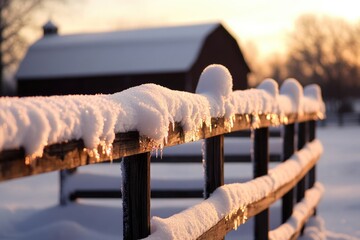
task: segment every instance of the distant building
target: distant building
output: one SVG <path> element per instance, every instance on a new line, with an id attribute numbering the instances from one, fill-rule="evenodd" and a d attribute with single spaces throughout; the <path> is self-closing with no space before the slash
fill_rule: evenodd
<path id="1" fill-rule="evenodd" d="M 173 89 L 194 92 L 201 72 L 209 64 L 217 63 L 226 66 L 230 71 L 234 79 L 234 89 L 247 89 L 247 76 L 250 71 L 236 40 L 221 23 L 202 24 L 185 26 L 167 27 L 88 34 L 64 35 L 58 35 L 56 26 L 49 21 L 43 28 L 44 36 L 30 47 L 18 70 L 16 76 L 18 83 L 18 96 L 43 95 L 83 94 L 112 93 L 145 83 L 155 83 Z"/>

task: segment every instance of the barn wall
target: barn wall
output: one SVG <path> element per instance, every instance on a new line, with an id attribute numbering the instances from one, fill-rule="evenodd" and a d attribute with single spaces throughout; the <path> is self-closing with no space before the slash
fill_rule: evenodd
<path id="1" fill-rule="evenodd" d="M 175 90 L 185 90 L 185 73 L 165 73 L 163 74 L 144 74 L 132 75 L 96 77 L 78 77 L 50 79 L 27 79 L 25 80 L 19 79 L 18 84 L 18 96 L 45 96 L 56 95 L 79 94 L 95 94 L 99 93 L 108 94 L 118 92 L 126 89 L 132 87 L 146 83 L 154 83 Z"/>
<path id="2" fill-rule="evenodd" d="M 220 25 L 220 26 L 213 31 L 208 37 L 205 41 L 202 49 L 197 59 L 190 72 L 192 79 L 194 79 L 192 88 L 194 92 L 195 91 L 198 79 L 201 73 L 205 67 L 211 64 L 217 63 L 226 66 L 229 70 L 233 78 L 234 90 L 247 89 L 248 85 L 247 76 L 250 70 L 244 59 L 243 55 L 240 50 L 238 43 L 224 27 Z"/>

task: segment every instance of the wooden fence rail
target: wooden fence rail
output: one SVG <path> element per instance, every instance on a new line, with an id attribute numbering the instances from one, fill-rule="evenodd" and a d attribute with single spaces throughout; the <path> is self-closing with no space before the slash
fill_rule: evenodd
<path id="1" fill-rule="evenodd" d="M 65 205 L 78 199 L 92 199 L 96 198 L 107 199 L 122 198 L 121 190 L 118 187 L 119 177 L 111 177 L 104 173 L 91 176 L 94 181 L 102 182 L 103 178 L 111 179 L 115 186 L 110 188 L 105 184 L 96 187 L 92 186 L 90 182 L 86 185 L 82 184 L 78 186 L 77 181 L 85 177 L 90 177 L 90 175 L 72 168 L 71 170 L 64 170 L 60 172 L 60 204 Z M 251 153 L 251 143 L 250 139 L 251 135 L 251 130 L 243 130 L 245 131 L 233 132 L 224 136 L 224 163 L 251 163 L 253 157 Z M 152 166 L 160 167 L 165 164 L 173 164 L 182 163 L 180 164 L 194 163 L 194 165 L 201 164 L 205 154 L 199 151 L 205 147 L 202 146 L 203 142 L 197 142 L 195 143 L 190 143 L 180 148 L 168 148 L 162 157 L 152 154 L 151 161 Z M 151 188 L 151 198 L 204 198 L 204 193 L 203 184 L 189 187 L 190 188 L 177 188 L 173 185 L 166 188 L 162 187 L 158 188 L 156 178 Z M 270 162 L 279 162 L 282 158 L 282 139 L 281 135 L 282 129 L 279 127 L 269 129 L 269 158 Z M 235 181 L 239 181 L 239 177 L 235 179 L 229 179 L 228 183 Z M 180 180 L 175 183 L 180 185 L 185 182 Z M 122 161 L 113 160 L 114 163 L 119 163 Z M 212 154 L 208 152 L 208 156 L 212 156 Z M 240 181 L 250 179 L 249 177 Z M 210 138 L 208 142 L 215 138 Z M 213 149 L 208 146 L 207 149 Z"/>
<path id="2" fill-rule="evenodd" d="M 76 140 L 65 143 L 56 144 L 45 147 L 43 156 L 37 159 L 31 164 L 26 164 L 26 157 L 23 149 L 15 150 L 7 150 L 0 152 L 0 181 L 52 171 L 75 168 L 84 165 L 116 159 L 124 158 L 123 163 L 124 172 L 123 179 L 123 208 L 124 239 L 136 239 L 145 237 L 150 234 L 150 154 L 154 146 L 151 139 L 141 136 L 136 131 L 126 133 L 118 133 L 114 142 L 112 156 L 106 155 L 99 146 L 100 157 L 90 156 L 84 149 L 84 144 L 82 140 Z M 284 139 L 284 160 L 293 154 L 295 149 L 294 144 L 296 135 L 298 139 L 298 150 L 302 148 L 306 142 L 315 139 L 315 121 L 320 119 L 317 113 L 308 113 L 300 116 L 296 115 L 279 116 L 271 114 L 250 115 L 252 114 L 236 115 L 232 129 L 226 127 L 225 118 L 213 118 L 211 122 L 211 128 L 203 126 L 190 141 L 186 136 L 179 123 L 174 128 L 170 127 L 167 141 L 163 147 L 169 147 L 201 139 L 206 139 L 206 169 L 205 198 L 209 197 L 216 188 L 224 184 L 224 134 L 249 129 L 256 127 L 254 143 L 254 177 L 266 175 L 269 158 L 268 147 L 269 132 L 267 127 L 285 124 Z M 294 186 L 297 185 L 296 198 L 299 202 L 303 197 L 306 189 L 313 186 L 315 181 L 315 166 L 317 159 L 313 159 L 293 180 L 274 190 L 271 194 L 260 200 L 247 206 L 247 218 L 255 216 L 255 239 L 268 239 L 269 225 L 268 207 L 276 200 L 283 198 L 283 221 L 287 220 L 292 213 L 294 193 Z M 199 239 L 221 239 L 233 228 L 232 221 L 224 218 L 200 237 Z M 232 218 L 236 218 L 244 214 L 240 209 Z M 297 136 L 294 129 L 297 125 Z"/>

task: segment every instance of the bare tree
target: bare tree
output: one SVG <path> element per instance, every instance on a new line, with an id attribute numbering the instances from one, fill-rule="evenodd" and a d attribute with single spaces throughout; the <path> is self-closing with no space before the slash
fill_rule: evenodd
<path id="1" fill-rule="evenodd" d="M 32 20 L 37 12 L 39 10 L 46 6 L 55 2 L 64 1 L 62 0 L 25 0 L 27 1 L 19 0 L 0 0 L 0 96 L 2 93 L 3 79 L 5 72 L 14 67 L 19 61 L 22 54 L 27 46 L 27 42 L 25 37 L 20 33 L 23 29 L 31 24 Z"/>
<path id="2" fill-rule="evenodd" d="M 360 76 L 359 72 L 360 64 L 360 25 L 354 25 L 338 18 L 325 16 L 321 17 L 314 15 L 303 15 L 296 21 L 294 30 L 289 37 L 289 46 L 286 67 L 287 75 L 295 77 L 306 84 L 311 83 L 319 83 L 322 87 L 326 98 L 331 99 L 342 100 L 346 95 L 357 94 L 360 87 Z"/>

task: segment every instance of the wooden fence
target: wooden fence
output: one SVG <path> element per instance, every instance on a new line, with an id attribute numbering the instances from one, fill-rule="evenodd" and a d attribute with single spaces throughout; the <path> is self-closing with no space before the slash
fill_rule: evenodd
<path id="1" fill-rule="evenodd" d="M 69 202 L 79 199 L 113 199 L 122 197 L 121 189 L 117 187 L 121 181 L 120 177 L 112 177 L 107 175 L 105 170 L 103 174 L 88 174 L 80 172 L 75 168 L 70 170 L 62 170 L 60 173 L 60 204 L 65 205 Z M 251 152 L 251 146 L 249 146 L 251 135 L 251 130 L 245 130 L 226 134 L 224 140 L 224 163 L 251 163 L 252 159 Z M 186 164 L 191 167 L 188 163 L 201 164 L 203 157 L 200 151 L 203 147 L 201 142 L 193 142 L 179 148 L 168 148 L 163 156 L 155 156 L 158 154 L 152 154 L 151 160 L 151 164 L 161 165 L 168 164 Z M 164 181 L 161 179 L 154 179 L 151 188 L 151 198 L 203 198 L 204 195 L 203 184 L 199 185 L 195 184 L 187 188 L 177 188 L 174 185 L 185 183 L 180 180 L 175 182 L 168 187 L 158 187 L 159 183 Z M 281 130 L 278 126 L 269 130 L 269 140 L 270 144 L 269 159 L 270 162 L 280 162 L 282 158 L 282 143 Z M 84 179 L 89 177 L 101 184 L 95 187 L 89 182 L 84 185 Z M 229 183 L 240 181 L 238 177 L 235 179 L 228 179 Z M 113 160 L 113 163 L 120 163 L 122 159 L 118 160 Z M 239 150 L 240 145 L 244 145 L 244 150 Z M 240 180 L 244 181 L 251 179 L 248 177 Z M 116 187 L 109 188 L 109 180 L 111 185 Z M 107 179 L 102 183 L 104 178 Z M 78 181 L 83 183 L 77 184 Z"/>
<path id="2" fill-rule="evenodd" d="M 234 125 L 230 130 L 225 126 L 225 118 L 213 118 L 211 122 L 211 128 L 204 126 L 198 130 L 196 136 L 190 141 L 205 139 L 206 143 L 206 166 L 205 170 L 206 178 L 204 193 L 205 198 L 209 198 L 216 189 L 224 184 L 224 134 L 252 129 L 256 120 L 256 127 L 254 131 L 254 157 L 253 168 L 254 178 L 268 174 L 269 150 L 268 146 L 269 132 L 269 126 L 284 124 L 283 145 L 283 160 L 286 161 L 294 152 L 303 148 L 306 143 L 315 139 L 315 131 L 316 121 L 320 119 L 317 113 L 307 113 L 300 116 L 294 114 L 283 116 L 263 114 L 257 115 L 246 114 L 235 116 Z M 150 233 L 150 153 L 153 149 L 151 139 L 141 136 L 137 132 L 117 133 L 113 146 L 112 159 L 122 159 L 124 172 L 123 183 L 123 239 L 135 239 L 147 237 Z M 103 152 L 99 145 L 99 157 L 90 156 L 84 149 L 84 144 L 82 140 L 76 140 L 65 143 L 56 144 L 45 147 L 43 156 L 39 158 L 32 164 L 26 164 L 24 149 L 14 150 L 5 150 L 0 153 L 0 181 L 47 172 L 74 168 L 85 165 L 101 162 L 109 161 L 109 156 Z M 282 218 L 284 223 L 291 216 L 294 203 L 303 200 L 305 191 L 313 187 L 316 178 L 315 173 L 315 167 L 318 157 L 310 161 L 292 180 L 275 189 L 267 196 L 247 206 L 246 218 L 255 217 L 255 239 L 268 239 L 269 227 L 269 206 L 282 197 Z M 245 212 L 239 210 L 232 214 L 230 219 L 225 217 L 203 234 L 199 239 L 223 239 L 227 232 L 233 230 L 233 221 L 240 217 L 244 219 Z M 185 135 L 181 125 L 177 123 L 174 128 L 169 126 L 168 140 L 163 147 L 168 147 L 186 143 Z M 295 238 L 300 233 L 301 227 L 294 234 L 291 238 Z M 302 223 L 306 222 L 305 218 Z"/>

